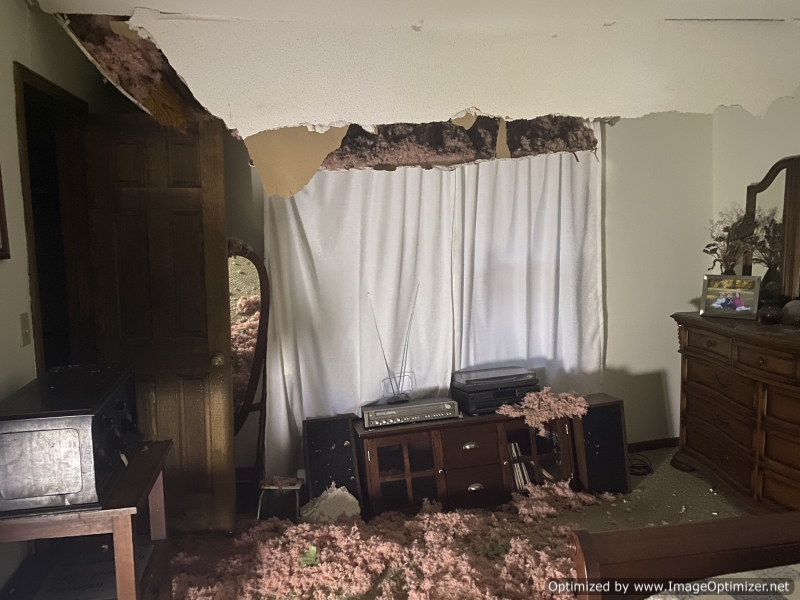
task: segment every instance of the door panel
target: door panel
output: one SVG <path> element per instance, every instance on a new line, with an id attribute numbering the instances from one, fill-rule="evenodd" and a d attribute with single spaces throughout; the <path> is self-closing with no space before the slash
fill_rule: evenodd
<path id="1" fill-rule="evenodd" d="M 165 482 L 171 528 L 181 531 L 210 529 L 232 530 L 235 523 L 235 488 L 230 370 L 230 333 L 221 122 L 190 125 L 185 134 L 161 127 L 145 115 L 123 115 L 89 121 L 85 134 L 90 219 L 97 286 L 98 351 L 101 361 L 129 364 L 136 371 L 139 423 L 150 439 L 172 439 L 176 444 L 166 463 Z M 211 365 L 214 354 L 222 355 L 223 365 Z"/>

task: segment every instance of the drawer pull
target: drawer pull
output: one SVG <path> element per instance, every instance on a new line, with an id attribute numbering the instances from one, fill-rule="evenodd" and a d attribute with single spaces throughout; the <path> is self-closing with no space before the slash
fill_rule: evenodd
<path id="1" fill-rule="evenodd" d="M 763 357 L 759 356 L 757 360 L 757 364 L 759 365 L 763 365 L 765 361 L 765 360 Z"/>
<path id="2" fill-rule="evenodd" d="M 468 442 L 462 445 L 463 450 L 470 450 L 479 448 L 479 447 L 478 443 L 474 442 Z"/>
<path id="3" fill-rule="evenodd" d="M 483 484 L 479 483 L 473 483 L 468 486 L 467 490 L 470 491 L 481 491 L 479 490 L 485 489 L 484 488 Z"/>
<path id="4" fill-rule="evenodd" d="M 715 374 L 716 379 L 719 384 L 724 387 L 726 387 L 730 386 L 732 382 L 729 380 L 723 379 L 719 374 Z"/>
<path id="5" fill-rule="evenodd" d="M 720 424 L 723 425 L 727 425 L 731 422 L 727 420 L 721 417 L 720 417 L 718 413 L 715 413 L 715 421 Z"/>
<path id="6" fill-rule="evenodd" d="M 706 341 L 706 347 L 710 349 L 711 348 L 715 346 L 716 346 L 717 341 L 710 339 Z"/>
<path id="7" fill-rule="evenodd" d="M 438 472 L 440 474 L 444 474 L 444 469 L 439 469 Z"/>

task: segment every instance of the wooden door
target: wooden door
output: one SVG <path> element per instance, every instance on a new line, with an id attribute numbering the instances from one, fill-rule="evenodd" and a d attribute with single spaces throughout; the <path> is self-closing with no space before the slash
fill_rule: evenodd
<path id="1" fill-rule="evenodd" d="M 130 364 L 136 372 L 139 424 L 149 439 L 172 439 L 175 444 L 166 464 L 165 479 L 170 528 L 180 531 L 233 530 L 235 523 L 235 486 L 230 368 L 230 329 L 222 141 L 223 129 L 219 120 L 190 125 L 186 133 L 161 127 L 147 115 L 118 115 L 89 121 L 84 136 L 96 297 L 98 354 L 101 362 Z"/>

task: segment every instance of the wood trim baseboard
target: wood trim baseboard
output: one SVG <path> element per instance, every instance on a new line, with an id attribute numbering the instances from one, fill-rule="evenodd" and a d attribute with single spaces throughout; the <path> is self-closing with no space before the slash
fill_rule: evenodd
<path id="1" fill-rule="evenodd" d="M 679 437 L 667 438 L 630 443 L 628 445 L 628 453 L 640 452 L 658 449 L 677 447 L 679 446 Z"/>

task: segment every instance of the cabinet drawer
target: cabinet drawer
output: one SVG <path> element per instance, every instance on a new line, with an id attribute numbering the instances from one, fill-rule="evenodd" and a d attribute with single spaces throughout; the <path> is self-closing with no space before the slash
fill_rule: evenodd
<path id="1" fill-rule="evenodd" d="M 736 351 L 736 363 L 739 365 L 788 379 L 794 379 L 796 374 L 796 357 L 790 354 L 768 351 L 758 347 L 738 343 Z"/>
<path id="2" fill-rule="evenodd" d="M 793 510 L 800 510 L 800 482 L 792 480 L 781 475 L 773 473 L 769 470 L 765 470 L 762 475 L 762 496 L 780 505 Z"/>
<path id="3" fill-rule="evenodd" d="M 752 452 L 753 446 L 753 436 L 756 425 L 755 421 L 736 414 L 695 392 L 686 391 L 686 412 L 690 415 L 702 419 L 723 434 L 742 446 L 743 451 Z"/>
<path id="4" fill-rule="evenodd" d="M 745 407 L 750 411 L 754 411 L 755 402 L 756 382 L 753 380 L 703 360 L 695 358 L 689 358 L 687 362 L 687 380 L 700 384 L 711 390 L 715 391 Z"/>
<path id="5" fill-rule="evenodd" d="M 693 350 L 706 353 L 712 356 L 720 357 L 730 361 L 731 353 L 731 339 L 706 331 L 695 329 L 689 329 L 687 333 L 687 347 Z"/>
<path id="6" fill-rule="evenodd" d="M 449 505 L 466 508 L 486 507 L 501 504 L 508 499 L 504 486 L 503 479 L 502 467 L 499 462 L 497 464 L 487 465 L 477 467 L 449 470 L 446 473 L 447 496 Z"/>
<path id="7" fill-rule="evenodd" d="M 795 437 L 773 431 L 768 430 L 765 434 L 764 456 L 765 458 L 793 468 L 800 471 L 800 439 Z"/>
<path id="8" fill-rule="evenodd" d="M 770 386 L 767 391 L 767 400 L 766 415 L 784 422 L 800 426 L 800 391 L 794 391 L 776 387 Z"/>
<path id="9" fill-rule="evenodd" d="M 442 433 L 442 442 L 445 470 L 500 463 L 499 445 L 496 424 L 490 424 L 444 429 Z"/>
<path id="10" fill-rule="evenodd" d="M 714 464 L 716 473 L 724 474 L 748 490 L 751 488 L 751 479 L 754 463 L 752 459 L 748 457 L 733 443 L 726 440 L 715 432 L 713 427 L 704 426 L 699 420 L 687 416 L 686 423 L 686 447 L 700 454 Z"/>

